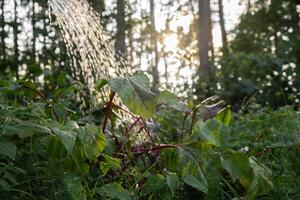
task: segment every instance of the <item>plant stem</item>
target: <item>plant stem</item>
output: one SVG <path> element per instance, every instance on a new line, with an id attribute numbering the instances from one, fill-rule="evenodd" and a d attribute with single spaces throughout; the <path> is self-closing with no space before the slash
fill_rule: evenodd
<path id="1" fill-rule="evenodd" d="M 144 154 L 150 151 L 154 151 L 163 149 L 168 148 L 180 148 L 180 146 L 172 144 L 161 144 L 150 148 L 139 148 L 133 149 L 133 153 L 137 153 L 138 155 L 139 156 Z"/>
<path id="2" fill-rule="evenodd" d="M 104 119 L 102 130 L 103 133 L 105 133 L 108 120 L 108 119 L 111 109 L 113 103 L 114 95 L 115 97 L 115 92 L 112 91 L 110 94 L 110 98 L 108 103 L 107 103 L 105 116 Z"/>
<path id="3" fill-rule="evenodd" d="M 192 135 L 192 132 L 194 124 L 196 119 L 196 115 L 200 107 L 196 107 L 194 110 L 192 117 L 192 120 L 189 132 L 189 135 Z"/>
<path id="4" fill-rule="evenodd" d="M 186 112 L 183 120 L 181 130 L 180 140 L 182 143 L 182 138 L 184 134 L 184 131 L 185 123 L 190 113 L 188 112 Z"/>

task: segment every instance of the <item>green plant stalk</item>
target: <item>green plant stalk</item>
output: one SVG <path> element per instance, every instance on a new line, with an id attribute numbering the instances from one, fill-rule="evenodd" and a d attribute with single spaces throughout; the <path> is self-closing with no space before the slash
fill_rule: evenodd
<path id="1" fill-rule="evenodd" d="M 144 177 L 144 175 L 152 169 L 158 162 L 158 160 L 156 160 L 152 165 L 141 174 L 135 182 L 130 188 L 129 190 L 131 191 L 136 185 L 137 184 L 138 184 L 140 180 Z"/>
<path id="2" fill-rule="evenodd" d="M 0 131 L 0 135 L 2 135 L 6 126 L 8 123 L 10 119 L 10 117 L 6 117 L 6 118 L 2 126 Z"/>
<path id="3" fill-rule="evenodd" d="M 17 192 L 22 193 L 30 197 L 35 200 L 37 199 L 31 194 L 25 191 L 20 190 L 16 189 L 6 189 L 9 191 Z"/>
<path id="4" fill-rule="evenodd" d="M 137 153 L 139 155 L 137 155 L 138 157 L 144 154 L 150 152 L 148 151 L 152 151 L 161 150 L 167 148 L 173 148 L 178 149 L 176 148 L 181 148 L 180 146 L 172 144 L 162 144 L 149 148 L 141 148 L 137 149 L 142 151 L 140 152 L 138 152 L 133 150 L 133 153 Z"/>
<path id="5" fill-rule="evenodd" d="M 184 134 L 184 130 L 185 124 L 187 119 L 190 114 L 189 112 L 186 112 L 182 123 L 181 130 L 180 142 L 182 142 L 182 139 Z"/>
<path id="6" fill-rule="evenodd" d="M 89 185 L 87 181 L 83 175 L 83 180 L 85 184 L 85 188 L 87 189 L 87 192 L 91 199 L 92 199 L 93 195 L 92 197 L 93 194 L 90 190 Z M 72 159 L 75 163 L 77 168 L 78 168 L 81 173 L 82 174 L 83 174 L 81 169 L 79 165 L 74 156 L 75 155 L 70 154 L 72 155 L 70 155 Z"/>
<path id="7" fill-rule="evenodd" d="M 241 199 L 237 192 L 226 179 L 222 176 L 221 177 L 221 178 L 228 187 L 234 194 L 236 197 L 237 198 L 239 199 L 237 200 L 241 200 Z"/>

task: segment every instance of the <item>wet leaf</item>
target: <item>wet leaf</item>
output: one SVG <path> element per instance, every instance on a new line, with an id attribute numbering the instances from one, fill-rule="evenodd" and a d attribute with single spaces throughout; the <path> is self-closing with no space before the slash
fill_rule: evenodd
<path id="1" fill-rule="evenodd" d="M 156 102 L 156 95 L 150 91 L 149 84 L 149 80 L 146 75 L 140 74 L 129 78 L 124 78 L 112 79 L 108 81 L 109 86 L 120 96 L 123 102 L 132 112 L 145 118 L 149 118 L 152 117 L 155 112 L 157 100 Z"/>

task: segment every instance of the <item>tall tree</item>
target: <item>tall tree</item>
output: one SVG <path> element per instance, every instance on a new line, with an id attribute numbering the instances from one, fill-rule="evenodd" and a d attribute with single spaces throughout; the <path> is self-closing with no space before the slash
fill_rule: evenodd
<path id="1" fill-rule="evenodd" d="M 5 12 L 4 8 L 5 0 L 2 0 L 1 3 L 1 22 L 0 20 L 1 26 L 1 30 L 2 28 L 1 35 L 1 40 L 2 52 L 3 60 L 5 63 L 6 59 L 6 50 L 5 39 L 6 35 L 4 27 L 5 27 Z"/>
<path id="2" fill-rule="evenodd" d="M 14 68 L 16 79 L 19 79 L 19 53 L 18 36 L 19 31 L 18 29 L 19 25 L 18 21 L 18 17 L 17 6 L 18 8 L 17 0 L 14 0 L 14 21 L 13 25 L 14 45 Z"/>
<path id="3" fill-rule="evenodd" d="M 226 54 L 228 51 L 227 39 L 227 35 L 225 26 L 224 9 L 223 4 L 223 0 L 218 0 L 219 14 L 219 19 L 221 31 L 222 37 L 223 50 L 223 54 Z"/>
<path id="4" fill-rule="evenodd" d="M 251 0 L 247 0 L 247 11 L 250 12 L 251 8 Z"/>
<path id="5" fill-rule="evenodd" d="M 154 0 L 150 0 L 150 11 L 151 29 L 151 43 L 153 52 L 154 61 L 152 64 L 152 73 L 153 81 L 152 90 L 155 91 L 158 89 L 159 81 L 159 76 L 158 65 L 159 59 L 157 43 L 157 36 L 155 22 L 155 7 Z"/>
<path id="6" fill-rule="evenodd" d="M 133 54 L 134 44 L 134 39 L 133 35 L 134 23 L 133 18 L 132 20 L 133 9 L 131 5 L 129 5 L 128 23 L 127 21 L 128 27 L 127 25 L 128 31 L 127 36 L 128 40 L 128 44 L 129 50 L 127 50 L 128 63 L 129 63 L 131 67 L 133 67 L 134 53 Z"/>
<path id="7" fill-rule="evenodd" d="M 126 18 L 125 11 L 125 0 L 117 0 L 117 13 L 116 17 L 117 27 L 116 40 L 115 47 L 117 54 L 117 56 L 124 56 L 125 59 L 126 49 L 126 41 L 125 43 L 126 35 L 126 25 L 125 16 Z"/>
<path id="8" fill-rule="evenodd" d="M 201 72 L 205 74 L 205 75 L 209 74 L 210 70 L 209 63 L 209 57 L 208 53 L 209 51 L 210 31 L 210 0 L 198 0 L 199 12 L 199 27 L 198 44 L 199 48 L 200 64 Z"/>
<path id="9" fill-rule="evenodd" d="M 32 30 L 32 36 L 33 34 L 32 41 L 32 59 L 35 60 L 36 52 L 36 26 L 35 28 L 36 24 L 36 15 L 35 0 L 32 0 L 32 12 L 31 10 L 32 14 L 31 18 Z"/>
<path id="10" fill-rule="evenodd" d="M 212 15 L 212 11 L 210 7 L 209 8 L 209 31 L 210 33 L 209 46 L 211 54 L 211 59 L 214 63 L 215 57 L 214 45 L 213 40 L 213 24 L 214 26 L 213 22 L 214 23 L 211 17 Z"/>

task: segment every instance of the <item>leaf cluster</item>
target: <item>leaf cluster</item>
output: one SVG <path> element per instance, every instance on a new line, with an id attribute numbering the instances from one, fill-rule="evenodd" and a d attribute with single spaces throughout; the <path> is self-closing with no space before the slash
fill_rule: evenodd
<path id="1" fill-rule="evenodd" d="M 219 104 L 214 97 L 197 105 L 186 103 L 167 91 L 157 94 L 151 93 L 147 76 L 139 74 L 132 77 L 99 81 L 98 88 L 109 87 L 113 93 L 121 98 L 126 108 L 115 105 L 113 95 L 99 113 L 89 113 L 71 112 L 72 101 L 58 96 L 52 100 L 41 98 L 42 94 L 31 84 L 18 82 L 2 84 L 0 91 L 0 193 L 2 199 L 117 199 L 122 200 L 135 199 L 299 199 L 299 171 L 300 114 L 288 106 L 277 110 L 253 108 L 246 114 L 234 114 L 230 106 L 218 108 Z M 121 118 L 120 112 L 126 112 L 131 117 L 125 120 Z M 208 112 L 213 112 L 214 116 L 207 117 Z M 32 93 L 24 92 L 29 86 Z M 73 90 L 65 90 L 71 94 Z"/>

